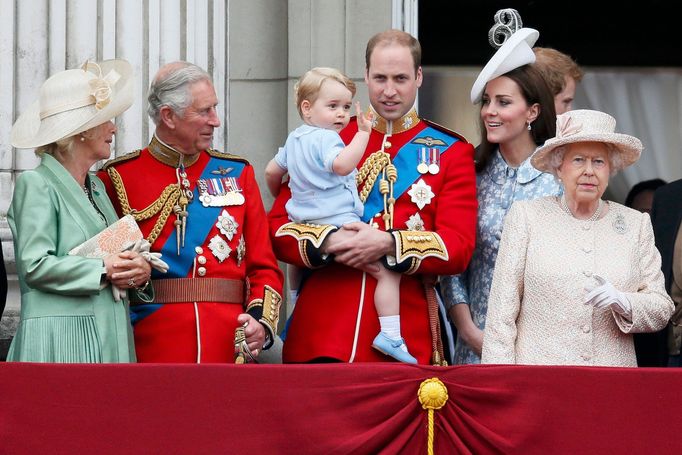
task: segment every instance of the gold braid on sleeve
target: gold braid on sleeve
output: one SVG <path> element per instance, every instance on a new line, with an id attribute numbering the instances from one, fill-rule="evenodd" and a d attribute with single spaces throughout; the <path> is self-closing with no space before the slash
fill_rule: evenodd
<path id="1" fill-rule="evenodd" d="M 365 203 L 379 176 L 381 173 L 381 178 L 379 182 L 379 190 L 383 197 L 384 207 L 384 211 L 382 218 L 385 224 L 385 230 L 393 229 L 393 217 L 395 200 L 393 192 L 393 187 L 396 180 L 397 182 L 397 170 L 391 162 L 390 155 L 383 151 L 378 151 L 373 153 L 367 158 L 358 171 L 356 178 L 356 186 L 363 185 L 359 195 L 362 202 Z"/>
<path id="2" fill-rule="evenodd" d="M 162 192 L 160 196 L 148 206 L 141 210 L 133 209 L 130 205 L 125 187 L 119 172 L 113 167 L 109 167 L 107 172 L 112 182 L 120 204 L 123 215 L 131 214 L 137 222 L 149 219 L 158 214 L 159 216 L 147 239 L 152 245 L 158 237 L 169 216 L 173 211 L 173 207 L 177 204 L 181 194 L 181 189 L 178 183 L 168 185 Z"/>

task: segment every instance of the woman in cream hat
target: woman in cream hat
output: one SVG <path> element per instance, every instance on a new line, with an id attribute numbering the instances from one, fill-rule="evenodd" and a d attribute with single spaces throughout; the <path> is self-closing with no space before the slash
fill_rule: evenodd
<path id="1" fill-rule="evenodd" d="M 478 210 L 476 247 L 471 261 L 465 273 L 441 278 L 441 287 L 450 316 L 459 331 L 455 347 L 454 364 L 479 363 L 482 346 L 488 297 L 504 219 L 514 201 L 560 194 L 561 188 L 552 175 L 540 172 L 531 165 L 530 158 L 536 147 L 554 135 L 555 117 L 552 93 L 540 74 L 534 67 L 535 55 L 531 49 L 539 35 L 535 29 L 521 28 L 521 19 L 515 10 L 500 10 L 495 17 L 496 22 L 489 34 L 491 44 L 501 45 L 481 72 L 472 88 L 471 97 L 472 103 L 480 103 L 480 119 L 481 143 L 477 148 L 476 162 Z"/>
<path id="2" fill-rule="evenodd" d="M 556 137 L 548 140 L 533 156 L 531 163 L 540 170 L 554 174 L 564 187 L 564 195 L 515 203 L 506 218 L 490 294 L 482 357 L 483 363 L 501 363 L 570 365 L 637 366 L 632 333 L 656 331 L 664 328 L 673 311 L 673 304 L 665 290 L 660 256 L 654 244 L 653 230 L 648 215 L 601 199 L 611 175 L 637 161 L 643 146 L 636 137 L 615 133 L 615 119 L 608 114 L 590 110 L 575 110 L 558 116 Z"/>
<path id="3" fill-rule="evenodd" d="M 111 141 L 117 129 L 111 120 L 132 105 L 132 70 L 128 61 L 110 60 L 98 63 L 87 63 L 80 69 L 65 70 L 50 77 L 41 87 L 39 99 L 18 118 L 12 129 L 12 145 L 17 148 L 35 148 L 42 162 L 35 170 L 24 172 L 17 180 L 8 217 L 14 240 L 17 268 L 21 291 L 21 320 L 8 354 L 9 361 L 60 362 L 132 362 L 135 356 L 127 302 L 115 301 L 111 289 L 104 289 L 109 282 L 124 290 L 144 284 L 150 277 L 150 265 L 137 252 L 126 252 L 99 259 L 68 255 L 70 250 L 96 235 L 118 219 L 101 181 L 87 171 L 98 161 L 109 158 Z"/>

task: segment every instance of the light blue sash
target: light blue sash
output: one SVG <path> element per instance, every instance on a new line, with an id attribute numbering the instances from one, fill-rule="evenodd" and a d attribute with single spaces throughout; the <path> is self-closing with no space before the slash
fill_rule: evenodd
<path id="1" fill-rule="evenodd" d="M 214 226 L 223 207 L 204 207 L 199 200 L 198 184 L 194 190 L 194 200 L 187 207 L 188 214 L 185 238 L 185 247 L 180 249 L 180 255 L 177 254 L 177 234 L 174 229 L 161 249 L 163 260 L 169 264 L 169 271 L 165 274 L 158 274 L 153 278 L 183 278 L 187 276 L 193 264 L 195 253 L 194 247 L 203 245 L 208 234 Z M 239 177 L 245 166 L 242 162 L 211 158 L 202 172 L 200 179 L 208 179 L 218 177 L 210 172 L 225 166 L 227 162 L 232 169 L 229 173 L 218 175 L 222 177 Z"/>
<path id="2" fill-rule="evenodd" d="M 198 184 L 194 191 L 194 201 L 187 206 L 188 214 L 185 241 L 185 247 L 180 249 L 180 255 L 177 254 L 177 234 L 174 229 L 161 250 L 163 259 L 169 266 L 169 271 L 165 274 L 152 269 L 152 279 L 169 278 L 185 278 L 193 264 L 195 254 L 194 247 L 204 244 L 207 236 L 216 222 L 222 207 L 204 207 L 198 199 Z M 163 304 L 150 304 L 131 305 L 130 310 L 132 325 L 136 323 L 158 310 Z M 211 158 L 202 172 L 200 179 L 216 178 L 216 174 L 211 174 L 211 171 L 216 170 L 226 164 L 226 160 Z M 232 169 L 228 174 L 220 174 L 220 177 L 233 177 L 238 178 L 246 164 L 236 161 L 227 161 Z"/>
<path id="3" fill-rule="evenodd" d="M 430 138 L 441 141 L 446 144 L 437 147 L 440 151 L 441 156 L 448 150 L 450 146 L 460 140 L 431 127 L 427 127 L 414 138 L 400 149 L 395 156 L 392 161 L 398 172 L 398 178 L 394 185 L 394 197 L 396 200 L 422 175 L 416 170 L 419 163 L 419 150 L 426 145 L 413 142 L 418 138 Z M 365 203 L 364 213 L 362 219 L 366 222 L 382 211 L 384 207 L 383 196 L 379 190 L 379 183 L 376 182 L 369 195 Z"/>

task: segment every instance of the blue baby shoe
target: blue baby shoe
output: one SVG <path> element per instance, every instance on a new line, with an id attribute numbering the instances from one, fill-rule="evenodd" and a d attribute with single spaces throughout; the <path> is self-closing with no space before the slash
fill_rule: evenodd
<path id="1" fill-rule="evenodd" d="M 380 332 L 373 341 L 371 346 L 384 354 L 389 356 L 404 363 L 417 364 L 417 360 L 407 352 L 405 343 L 403 339 L 393 340 L 388 337 L 384 333 Z M 402 349 L 404 345 L 405 350 Z"/>

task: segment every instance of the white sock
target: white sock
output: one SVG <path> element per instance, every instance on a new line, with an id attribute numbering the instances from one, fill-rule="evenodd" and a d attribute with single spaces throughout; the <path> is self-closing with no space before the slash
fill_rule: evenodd
<path id="1" fill-rule="evenodd" d="M 393 340 L 398 340 L 401 338 L 400 323 L 400 316 L 398 315 L 391 316 L 379 317 L 381 332 L 385 334 L 388 337 Z"/>

